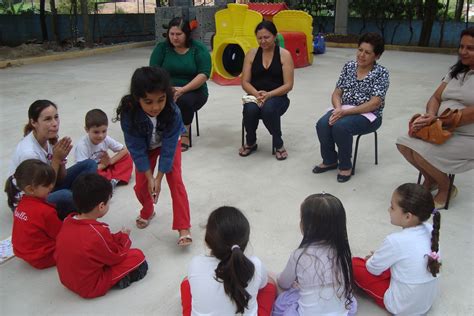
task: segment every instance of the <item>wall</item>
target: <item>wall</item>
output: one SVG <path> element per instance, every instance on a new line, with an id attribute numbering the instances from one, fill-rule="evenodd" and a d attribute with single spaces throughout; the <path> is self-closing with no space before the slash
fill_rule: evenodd
<path id="1" fill-rule="evenodd" d="M 106 43 L 110 43 L 130 41 L 142 41 L 154 39 L 155 35 L 154 14 L 103 14 L 101 15 L 89 15 L 89 27 L 92 33 L 94 29 L 94 40 Z M 0 15 L 0 45 L 8 45 L 12 46 L 19 45 L 27 41 L 33 40 L 42 41 L 42 38 L 39 14 L 33 15 Z M 59 36 L 61 40 L 72 38 L 71 30 L 72 16 L 66 15 L 58 15 L 58 22 Z M 49 39 L 53 40 L 51 16 L 47 15 L 46 20 L 48 31 Z M 83 36 L 82 33 L 82 17 L 78 16 L 77 24 L 79 37 Z"/>
<path id="2" fill-rule="evenodd" d="M 413 35 L 410 41 L 410 29 L 407 21 L 400 21 L 392 20 L 387 22 L 384 28 L 384 35 L 386 44 L 403 45 L 417 45 L 421 30 L 422 22 L 417 20 L 412 22 Z M 459 44 L 459 35 L 466 26 L 465 22 L 460 22 L 446 21 L 444 28 L 444 33 L 442 47 L 457 47 Z M 381 32 L 374 21 L 367 21 L 365 27 L 361 18 L 349 18 L 348 25 L 348 34 L 361 34 L 367 32 Z M 319 17 L 314 20 L 314 25 L 313 29 L 315 33 L 321 32 L 326 33 L 330 33 L 334 32 L 334 17 Z M 430 40 L 430 47 L 439 47 L 440 31 L 441 26 L 439 22 L 435 20 Z M 474 23 L 469 23 L 469 26 L 474 26 Z"/>

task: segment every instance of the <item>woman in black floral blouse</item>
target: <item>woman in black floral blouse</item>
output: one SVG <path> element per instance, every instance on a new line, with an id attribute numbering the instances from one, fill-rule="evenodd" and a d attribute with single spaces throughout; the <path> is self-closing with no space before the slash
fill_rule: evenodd
<path id="1" fill-rule="evenodd" d="M 384 50 L 384 40 L 378 33 L 366 33 L 360 37 L 355 61 L 349 61 L 344 65 L 332 96 L 332 102 L 333 108 L 320 118 L 316 125 L 317 134 L 319 139 L 322 162 L 313 168 L 313 173 L 321 173 L 331 170 L 338 169 L 337 182 L 345 182 L 350 179 L 352 168 L 352 149 L 353 135 L 372 133 L 379 128 L 382 122 L 382 113 L 384 105 L 385 96 L 389 86 L 389 74 L 387 69 L 377 63 Z"/>

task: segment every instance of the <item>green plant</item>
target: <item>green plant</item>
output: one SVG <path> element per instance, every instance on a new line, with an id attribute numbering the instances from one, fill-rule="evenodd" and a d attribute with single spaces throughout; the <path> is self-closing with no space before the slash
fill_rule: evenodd
<path id="1" fill-rule="evenodd" d="M 59 0 L 59 4 L 57 8 L 59 14 L 71 14 L 72 10 L 72 1 L 70 0 Z M 87 3 L 88 13 L 93 13 L 95 9 L 96 0 L 87 0 Z M 81 11 L 80 2 L 81 1 L 77 0 L 77 6 L 78 14 L 79 14 L 83 13 Z"/>
<path id="2" fill-rule="evenodd" d="M 29 14 L 33 14 L 38 11 L 35 7 L 35 6 L 30 3 L 26 3 L 23 1 L 19 3 L 14 4 L 13 1 L 9 0 L 3 0 L 0 4 L 0 14 L 13 15 Z"/>

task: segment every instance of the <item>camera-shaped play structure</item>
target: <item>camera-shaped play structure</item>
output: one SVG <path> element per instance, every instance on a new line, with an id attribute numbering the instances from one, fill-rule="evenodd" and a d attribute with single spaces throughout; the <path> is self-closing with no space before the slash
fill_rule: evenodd
<path id="1" fill-rule="evenodd" d="M 256 27 L 263 19 L 262 13 L 252 10 L 250 6 L 258 4 L 228 4 L 226 9 L 219 11 L 215 14 L 216 32 L 213 41 L 213 50 L 212 55 L 213 73 L 212 78 L 216 83 L 224 85 L 239 84 L 245 55 L 250 49 L 258 47 L 258 45 L 254 31 Z M 259 3 L 255 9 L 265 13 L 265 18 L 271 17 L 279 32 L 279 45 L 285 48 L 290 52 L 296 68 L 303 67 L 313 64 L 313 53 L 312 17 L 304 11 L 290 10 L 281 10 L 272 16 L 267 13 L 271 11 L 265 9 L 265 5 Z M 269 9 L 271 4 L 267 4 Z"/>

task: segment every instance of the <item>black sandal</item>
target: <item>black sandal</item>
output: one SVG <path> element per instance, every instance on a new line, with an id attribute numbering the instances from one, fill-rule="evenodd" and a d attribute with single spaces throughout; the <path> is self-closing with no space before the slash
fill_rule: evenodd
<path id="1" fill-rule="evenodd" d="M 183 152 L 187 151 L 190 147 L 190 145 L 188 144 L 184 144 L 186 143 L 181 142 L 181 152 Z M 189 139 L 189 135 L 181 135 L 181 139 L 182 138 L 184 137 Z"/>
<path id="2" fill-rule="evenodd" d="M 246 157 L 253 153 L 253 152 L 257 150 L 258 146 L 259 145 L 255 144 L 251 146 L 245 145 L 239 149 L 239 154 L 241 157 Z"/>

